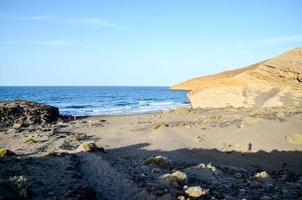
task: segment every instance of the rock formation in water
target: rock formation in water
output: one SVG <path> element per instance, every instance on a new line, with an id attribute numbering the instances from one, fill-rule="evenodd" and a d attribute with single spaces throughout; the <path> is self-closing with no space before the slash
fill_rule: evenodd
<path id="1" fill-rule="evenodd" d="M 246 67 L 216 74 L 192 79 L 176 85 L 172 86 L 171 89 L 176 90 L 185 90 L 189 91 L 188 96 L 191 102 L 193 108 L 218 108 L 230 106 L 237 107 L 262 107 L 281 106 L 302 104 L 302 48 L 297 48 L 283 54 L 268 60 Z"/>
<path id="2" fill-rule="evenodd" d="M 45 124 L 53 122 L 58 120 L 59 115 L 59 111 L 57 107 L 26 101 L 20 100 L 15 101 L 5 102 L 0 102 L 0 129 L 8 127 L 26 127 L 31 125 L 40 124 Z"/>

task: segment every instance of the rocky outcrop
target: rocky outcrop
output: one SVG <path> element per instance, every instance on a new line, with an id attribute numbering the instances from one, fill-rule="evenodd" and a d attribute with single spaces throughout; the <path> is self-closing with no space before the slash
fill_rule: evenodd
<path id="1" fill-rule="evenodd" d="M 302 48 L 297 48 L 273 58 L 247 67 L 203 77 L 197 78 L 172 86 L 171 89 L 176 90 L 185 90 L 189 91 L 188 96 L 191 102 L 193 108 L 218 108 L 230 106 L 237 107 L 267 107 L 276 106 L 297 105 L 302 104 Z"/>
<path id="2" fill-rule="evenodd" d="M 26 127 L 32 125 L 41 124 L 41 125 L 57 121 L 59 117 L 59 111 L 57 107 L 55 107 L 43 104 L 26 101 L 20 100 L 15 101 L 5 102 L 0 102 L 0 130 L 9 127 L 17 128 Z"/>

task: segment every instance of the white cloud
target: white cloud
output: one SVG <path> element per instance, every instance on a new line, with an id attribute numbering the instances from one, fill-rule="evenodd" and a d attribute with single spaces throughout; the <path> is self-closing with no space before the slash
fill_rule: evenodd
<path id="1" fill-rule="evenodd" d="M 105 19 L 95 17 L 89 18 L 66 18 L 51 16 L 46 15 L 46 16 L 40 15 L 42 16 L 35 16 L 19 17 L 15 18 L 16 20 L 27 21 L 46 21 L 58 23 L 78 24 L 94 26 L 95 27 L 99 27 L 116 29 L 120 29 L 122 28 L 118 25 L 114 23 L 110 22 Z"/>
<path id="2" fill-rule="evenodd" d="M 15 18 L 18 20 L 31 21 L 35 21 L 50 20 L 54 19 L 57 17 L 51 16 L 31 16 L 27 17 L 21 17 Z"/>
<path id="3" fill-rule="evenodd" d="M 8 41 L 0 41 L 0 44 L 5 45 L 25 45 L 42 46 L 73 46 L 76 44 L 67 41 L 61 40 L 57 40 L 39 41 L 29 41 L 15 40 L 12 40 Z"/>
<path id="4" fill-rule="evenodd" d="M 82 24 L 92 25 L 94 26 L 105 27 L 117 29 L 121 28 L 119 26 L 104 19 L 96 18 L 80 18 L 78 19 L 74 19 L 74 21 Z"/>

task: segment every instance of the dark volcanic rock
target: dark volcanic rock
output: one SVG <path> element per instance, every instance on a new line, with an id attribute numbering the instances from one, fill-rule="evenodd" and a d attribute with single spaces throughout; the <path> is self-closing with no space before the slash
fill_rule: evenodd
<path id="1" fill-rule="evenodd" d="M 32 102 L 21 100 L 15 100 L 17 101 L 0 102 L 0 130 L 9 127 L 17 128 L 26 127 L 32 125 L 41 124 L 41 125 L 53 122 L 58 120 L 59 115 L 59 111 L 57 107 L 55 107 L 43 104 Z"/>

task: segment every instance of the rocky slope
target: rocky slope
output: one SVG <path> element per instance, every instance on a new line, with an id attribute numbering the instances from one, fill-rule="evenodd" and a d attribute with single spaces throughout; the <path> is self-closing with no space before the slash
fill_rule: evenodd
<path id="1" fill-rule="evenodd" d="M 298 105 L 302 103 L 302 48 L 297 48 L 273 58 L 247 67 L 193 79 L 184 82 L 170 87 L 174 90 L 189 90 L 188 96 L 191 102 L 193 108 L 219 108 L 228 106 L 241 107 L 268 107 L 275 106 Z"/>
<path id="2" fill-rule="evenodd" d="M 58 108 L 52 106 L 21 100 L 5 102 L 0 102 L 0 130 L 9 127 L 19 128 L 26 127 L 33 125 L 41 124 L 41 125 L 56 121 L 59 116 L 59 112 Z"/>

